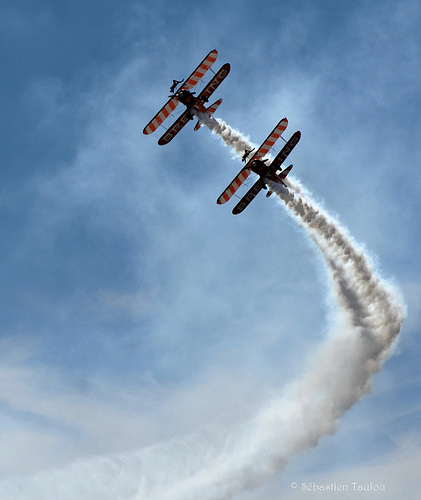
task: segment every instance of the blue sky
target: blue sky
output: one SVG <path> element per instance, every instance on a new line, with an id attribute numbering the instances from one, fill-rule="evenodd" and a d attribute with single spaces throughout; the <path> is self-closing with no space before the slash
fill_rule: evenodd
<path id="1" fill-rule="evenodd" d="M 367 250 L 381 275 L 398 286 L 409 311 L 394 353 L 374 379 L 372 391 L 345 415 L 338 430 L 252 491 L 235 494 L 237 499 L 298 498 L 290 482 L 379 482 L 388 486 L 381 498 L 415 498 L 421 460 L 419 342 L 421 284 L 420 231 L 420 92 L 421 8 L 417 1 L 280 1 L 182 2 L 59 2 L 5 1 L 0 8 L 2 186 L 1 190 L 0 417 L 0 491 L 18 499 L 17 491 L 26 491 L 26 498 L 56 498 L 55 477 L 61 477 L 61 498 L 105 498 L 104 490 L 135 500 L 136 481 L 155 466 L 165 471 L 187 460 L 186 448 L 194 448 L 197 462 L 228 442 L 233 431 L 306 371 L 320 345 L 326 343 L 334 314 L 325 264 L 305 233 L 277 202 L 260 195 L 241 216 L 231 216 L 232 203 L 218 207 L 215 200 L 242 165 L 238 158 L 205 128 L 195 133 L 189 125 L 166 147 L 156 145 L 161 131 L 144 137 L 142 129 L 165 101 L 172 78 L 184 79 L 212 48 L 220 51 L 216 67 L 230 61 L 231 72 L 214 97 L 224 99 L 216 115 L 258 144 L 284 115 L 290 120 L 285 137 L 300 129 L 303 137 L 291 156 L 294 174 Z M 102 461 L 118 457 L 126 464 L 115 475 L 103 473 Z"/>

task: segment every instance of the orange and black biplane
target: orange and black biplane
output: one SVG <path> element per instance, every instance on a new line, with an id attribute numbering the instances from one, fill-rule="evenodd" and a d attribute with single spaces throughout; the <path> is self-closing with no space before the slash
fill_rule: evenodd
<path id="1" fill-rule="evenodd" d="M 204 113 L 211 117 L 221 103 L 221 98 L 209 107 L 205 106 L 210 97 L 230 72 L 230 63 L 224 64 L 200 93 L 197 98 L 191 90 L 202 78 L 211 67 L 216 60 L 218 55 L 217 50 L 212 50 L 204 59 L 188 78 L 180 81 L 174 80 L 170 88 L 172 94 L 167 102 L 144 128 L 143 133 L 147 135 L 152 133 L 162 124 L 164 120 L 170 116 L 180 102 L 185 105 L 187 109 L 178 118 L 166 131 L 158 141 L 158 145 L 164 145 L 169 143 L 175 136 L 193 117 L 197 113 Z M 200 128 L 199 120 L 195 127 L 195 131 Z"/>
<path id="2" fill-rule="evenodd" d="M 267 189 L 268 182 L 274 182 L 285 185 L 284 180 L 292 168 L 292 164 L 282 171 L 281 166 L 292 150 L 300 140 L 301 135 L 300 131 L 295 132 L 270 164 L 266 164 L 269 160 L 263 158 L 274 145 L 277 140 L 286 128 L 288 123 L 287 119 L 283 118 L 276 126 L 266 139 L 249 160 L 246 160 L 252 151 L 246 150 L 242 160 L 247 162 L 245 166 L 223 192 L 217 200 L 217 204 L 222 204 L 228 201 L 247 178 L 252 171 L 258 175 L 258 179 L 233 209 L 232 214 L 240 214 L 262 189 Z M 267 197 L 273 193 L 268 189 Z"/>

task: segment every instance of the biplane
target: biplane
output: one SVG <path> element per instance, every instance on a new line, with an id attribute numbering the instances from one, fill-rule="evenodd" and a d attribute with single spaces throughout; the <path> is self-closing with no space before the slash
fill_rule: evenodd
<path id="1" fill-rule="evenodd" d="M 230 63 L 224 64 L 200 93 L 197 97 L 191 90 L 202 78 L 211 67 L 216 60 L 218 55 L 217 50 L 212 50 L 203 60 L 188 78 L 180 81 L 174 79 L 170 91 L 172 94 L 167 102 L 144 128 L 143 133 L 147 135 L 153 132 L 168 118 L 178 105 L 179 102 L 185 105 L 187 109 L 178 118 L 166 131 L 158 141 L 158 145 L 164 145 L 169 143 L 178 133 L 196 114 L 205 113 L 211 117 L 223 100 L 221 98 L 209 107 L 205 106 L 210 97 L 230 72 Z M 197 130 L 201 127 L 199 120 L 194 129 Z M 176 87 L 181 84 L 178 89 Z"/>
<path id="2" fill-rule="evenodd" d="M 274 145 L 288 125 L 288 120 L 284 117 L 275 127 L 266 139 L 253 155 L 247 162 L 245 166 L 223 192 L 217 200 L 217 204 L 223 204 L 229 200 L 248 177 L 252 171 L 257 174 L 259 178 L 241 199 L 231 212 L 235 215 L 241 213 L 262 189 L 267 189 L 268 182 L 274 182 L 282 184 L 286 186 L 284 180 L 292 169 L 292 165 L 283 170 L 280 167 L 299 141 L 301 136 L 301 131 L 295 132 L 270 164 L 266 164 L 269 160 L 263 158 Z M 271 191 L 268 189 L 267 197 L 271 195 Z M 243 161 L 249 156 L 245 154 L 243 157 Z M 251 153 L 247 149 L 246 152 Z"/>

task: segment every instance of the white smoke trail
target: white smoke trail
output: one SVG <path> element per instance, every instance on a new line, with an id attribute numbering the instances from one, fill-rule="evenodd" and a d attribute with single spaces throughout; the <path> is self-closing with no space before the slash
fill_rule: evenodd
<path id="1" fill-rule="evenodd" d="M 51 480 L 51 473 L 34 478 L 23 486 L 15 483 L 0 486 L 0 493 L 6 492 L 9 499 L 66 498 L 144 500 L 225 500 L 240 492 L 257 487 L 270 476 L 281 471 L 294 456 L 316 446 L 322 437 L 335 432 L 344 413 L 369 391 L 373 375 L 381 369 L 400 330 L 405 313 L 399 294 L 393 287 L 378 276 L 371 261 L 362 247 L 358 246 L 343 228 L 319 206 L 299 183 L 288 178 L 289 190 L 272 183 L 271 188 L 303 227 L 322 253 L 329 269 L 334 297 L 340 309 L 335 328 L 327 342 L 320 348 L 302 378 L 285 390 L 283 395 L 273 400 L 252 419 L 231 433 L 226 442 L 217 449 L 209 447 L 206 437 L 183 438 L 119 457 L 106 457 L 100 460 L 82 462 L 56 474 L 52 485 L 45 487 L 46 481 Z M 239 154 L 252 147 L 243 135 L 218 120 L 212 130 Z M 96 493 L 85 487 L 90 478 L 96 478 Z M 80 482 L 81 470 L 85 471 L 85 482 Z M 69 497 L 69 487 L 74 494 Z"/>
<path id="2" fill-rule="evenodd" d="M 178 496 L 180 484 L 170 493 L 172 498 L 191 498 L 186 493 L 194 491 L 192 498 L 199 493 L 201 498 L 229 498 L 236 492 L 259 485 L 269 475 L 280 470 L 296 454 L 316 445 L 323 435 L 334 433 L 343 414 L 365 394 L 369 391 L 373 375 L 381 369 L 401 328 L 405 315 L 405 308 L 396 290 L 378 276 L 364 250 L 355 243 L 344 228 L 317 205 L 301 185 L 288 181 L 295 194 L 276 184 L 270 186 L 303 226 L 322 253 L 330 271 L 335 297 L 342 313 L 337 322 L 336 330 L 314 358 L 314 365 L 301 380 L 289 389 L 288 395 L 274 401 L 257 416 L 255 420 L 244 428 L 233 450 L 202 470 L 186 479 L 182 492 Z M 218 121 L 218 126 L 209 127 L 239 154 L 252 147 L 242 135 L 225 124 Z"/>
<path id="3" fill-rule="evenodd" d="M 195 112 L 196 115 L 200 121 L 205 125 L 214 133 L 221 137 L 221 138 L 226 145 L 231 148 L 238 154 L 242 156 L 245 149 L 252 149 L 249 140 L 246 138 L 239 132 L 233 129 L 220 119 L 215 119 L 211 116 L 209 117 L 206 113 Z"/>
<path id="4" fill-rule="evenodd" d="M 380 370 L 400 330 L 404 315 L 404 309 L 397 292 L 374 272 L 372 264 L 362 249 L 356 245 L 341 226 L 324 212 L 304 191 L 297 183 L 296 189 L 299 194 L 293 196 L 284 189 L 277 189 L 280 197 L 300 220 L 322 252 L 330 269 L 335 295 L 342 313 L 330 338 L 314 357 L 312 365 L 301 379 L 288 389 L 283 397 L 275 399 L 256 416 L 254 420 L 245 424 L 231 439 L 230 447 L 202 464 L 198 469 L 168 486 L 164 493 L 155 497 L 167 499 L 229 499 L 236 493 L 258 486 L 271 475 L 280 472 L 292 457 L 315 446 L 322 437 L 335 432 L 344 413 L 369 390 L 373 375 Z"/>

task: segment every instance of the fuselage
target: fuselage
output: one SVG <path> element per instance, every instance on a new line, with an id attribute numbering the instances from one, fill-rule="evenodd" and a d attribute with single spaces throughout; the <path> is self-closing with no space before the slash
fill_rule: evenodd
<path id="1" fill-rule="evenodd" d="M 252 171 L 258 175 L 266 185 L 269 181 L 273 181 L 285 185 L 282 177 L 276 173 L 277 172 L 273 169 L 263 161 L 258 159 L 252 161 L 250 165 Z M 287 176 L 289 170 L 285 170 Z"/>
<path id="2" fill-rule="evenodd" d="M 267 177 L 270 171 L 270 167 L 266 165 L 266 163 L 261 160 L 253 160 L 251 163 L 251 170 L 262 178 L 263 178 Z"/>
<path id="3" fill-rule="evenodd" d="M 204 105 L 202 100 L 194 96 L 193 93 L 187 90 L 183 89 L 176 93 L 175 95 L 181 103 L 185 105 L 188 109 L 200 112 L 206 112 L 206 109 Z"/>

